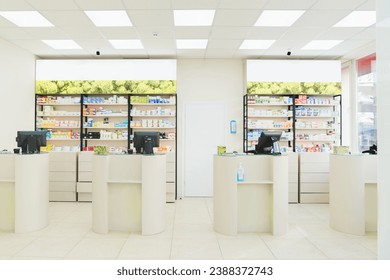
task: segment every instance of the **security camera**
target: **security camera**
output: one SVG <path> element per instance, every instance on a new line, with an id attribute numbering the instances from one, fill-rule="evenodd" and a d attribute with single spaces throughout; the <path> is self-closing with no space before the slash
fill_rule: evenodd
<path id="1" fill-rule="evenodd" d="M 291 55 L 291 51 L 287 51 L 287 56 L 290 56 Z"/>
<path id="2" fill-rule="evenodd" d="M 96 51 L 96 55 L 99 56 L 100 55 L 100 51 Z"/>

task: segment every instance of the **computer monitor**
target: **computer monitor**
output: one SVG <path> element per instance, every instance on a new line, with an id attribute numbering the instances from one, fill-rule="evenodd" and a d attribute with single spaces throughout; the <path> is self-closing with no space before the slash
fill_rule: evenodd
<path id="1" fill-rule="evenodd" d="M 282 133 L 281 131 L 262 131 L 262 132 L 258 140 L 258 144 L 255 147 L 255 153 L 258 154 L 280 154 L 280 152 L 274 150 L 274 143 L 280 140 Z"/>
<path id="2" fill-rule="evenodd" d="M 134 136 L 133 140 L 134 146 L 136 150 L 136 153 L 141 154 L 139 153 L 146 154 L 153 154 L 153 147 L 159 147 L 159 145 L 160 133 L 155 131 L 136 131 L 135 133 L 134 131 Z"/>
<path id="3" fill-rule="evenodd" d="M 43 130 L 39 131 L 17 131 L 17 136 L 16 138 L 17 146 L 21 148 L 22 150 L 22 154 L 29 154 L 40 153 L 40 147 L 45 146 L 46 146 L 46 138 L 47 132 L 46 130 Z"/>

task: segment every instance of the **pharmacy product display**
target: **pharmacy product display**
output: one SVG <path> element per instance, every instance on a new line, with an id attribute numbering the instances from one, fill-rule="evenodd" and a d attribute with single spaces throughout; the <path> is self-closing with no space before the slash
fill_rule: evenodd
<path id="1" fill-rule="evenodd" d="M 83 130 L 82 133 L 83 142 L 82 143 L 83 151 L 93 151 L 96 146 L 107 146 L 109 151 L 113 153 L 123 153 L 127 152 L 128 146 L 129 116 L 128 112 L 129 104 L 129 95 L 97 95 L 95 96 L 84 96 L 82 104 L 83 104 L 82 116 L 83 120 L 82 125 Z"/>
<path id="2" fill-rule="evenodd" d="M 295 152 L 330 152 L 334 145 L 341 145 L 340 106 L 340 100 L 338 100 L 332 96 L 314 96 L 300 95 L 295 98 Z"/>
<path id="3" fill-rule="evenodd" d="M 281 136 L 279 142 L 281 151 L 288 151 L 293 149 L 293 115 L 294 111 L 293 96 L 289 96 L 285 95 L 281 96 L 245 95 L 244 98 L 244 151 L 255 150 L 260 136 L 262 132 L 270 130 L 275 131 L 281 131 Z"/>
<path id="4" fill-rule="evenodd" d="M 94 95 L 70 94 L 60 94 L 46 95 L 36 94 L 36 114 L 35 130 L 46 130 L 47 147 L 42 147 L 41 151 L 94 151 L 95 147 L 104 148 L 109 154 L 122 154 L 131 151 L 135 153 L 134 138 L 134 132 L 159 132 L 159 146 L 152 149 L 154 153 L 166 153 L 168 166 L 167 175 L 167 201 L 174 202 L 176 198 L 176 106 L 177 100 L 175 94 L 98 94 Z M 90 189 L 81 184 L 78 193 L 82 192 L 86 194 L 81 200 L 90 201 Z"/>
<path id="5" fill-rule="evenodd" d="M 341 99 L 339 95 L 247 95 L 244 98 L 244 151 L 253 150 L 260 136 L 262 131 L 281 131 L 280 148 L 281 152 L 293 151 L 300 152 L 330 152 L 334 145 L 341 145 Z"/>
<path id="6" fill-rule="evenodd" d="M 153 95 L 146 96 L 144 95 L 132 95 L 130 100 L 131 108 L 130 113 L 131 119 L 130 124 L 131 134 L 132 134 L 131 138 L 133 140 L 134 132 L 139 131 L 160 131 L 160 144 L 157 152 L 174 152 L 176 144 L 176 96 L 172 95 L 167 96 Z"/>
<path id="7" fill-rule="evenodd" d="M 81 112 L 80 113 L 81 100 L 81 96 L 65 95 L 52 95 L 48 96 L 44 95 L 36 95 L 36 130 L 47 130 L 47 146 L 40 149 L 43 151 L 76 151 L 80 150 L 80 144 L 81 126 L 80 122 Z"/>

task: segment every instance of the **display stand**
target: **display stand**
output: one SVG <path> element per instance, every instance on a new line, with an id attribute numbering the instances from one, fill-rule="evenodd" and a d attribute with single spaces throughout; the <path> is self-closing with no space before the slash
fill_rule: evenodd
<path id="1" fill-rule="evenodd" d="M 3 170 L 0 174 L 0 186 L 2 201 L 8 202 L 1 206 L 0 225 L 0 229 L 13 230 L 17 233 L 26 233 L 39 230 L 45 228 L 48 224 L 49 188 L 49 154 L 19 155 L 0 155 L 0 164 Z"/>
<path id="2" fill-rule="evenodd" d="M 105 234 L 111 230 L 135 232 L 140 232 L 144 235 L 152 235 L 164 231 L 165 227 L 166 179 L 166 155 L 152 155 L 148 156 L 140 155 L 93 155 L 93 162 L 92 187 L 93 228 L 93 232 Z"/>
<path id="3" fill-rule="evenodd" d="M 377 231 L 377 192 L 376 188 L 377 180 L 377 156 L 373 155 L 336 155 L 332 154 L 330 157 L 330 181 L 329 190 L 330 200 L 329 204 L 330 216 L 330 226 L 335 230 L 350 234 L 359 235 L 365 235 L 366 232 L 373 231 Z"/>
<path id="4" fill-rule="evenodd" d="M 244 155 L 236 156 L 214 155 L 214 228 L 217 232 L 228 235 L 235 235 L 240 232 L 270 232 L 274 235 L 282 235 L 287 232 L 288 222 L 288 156 L 258 155 Z M 242 182 L 238 182 L 236 177 L 238 165 L 241 163 L 245 171 L 245 180 Z"/>

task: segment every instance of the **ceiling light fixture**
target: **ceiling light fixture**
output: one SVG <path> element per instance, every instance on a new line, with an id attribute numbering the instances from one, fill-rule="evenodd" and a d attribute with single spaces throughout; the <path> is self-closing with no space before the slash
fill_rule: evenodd
<path id="1" fill-rule="evenodd" d="M 302 50 L 328 50 L 343 42 L 343 40 L 313 40 L 303 47 Z"/>
<path id="2" fill-rule="evenodd" d="M 372 25 L 376 23 L 376 12 L 374 11 L 353 11 L 348 15 L 344 18 L 334 25 L 334 27 L 367 27 Z"/>
<path id="3" fill-rule="evenodd" d="M 61 50 L 71 50 L 82 49 L 75 41 L 71 40 L 42 40 L 42 42 L 43 42 L 54 49 Z"/>
<path id="4" fill-rule="evenodd" d="M 84 11 L 85 13 L 96 26 L 101 27 L 117 27 L 132 26 L 132 24 L 128 16 L 126 11 L 122 10 L 117 10 L 115 11 Z"/>
<path id="5" fill-rule="evenodd" d="M 174 10 L 174 25 L 177 26 L 210 26 L 212 25 L 215 13 L 215 10 Z"/>
<path id="6" fill-rule="evenodd" d="M 290 26 L 294 24 L 304 13 L 306 11 L 302 10 L 264 10 L 259 17 L 254 26 L 272 26 L 277 27 Z"/>
<path id="7" fill-rule="evenodd" d="M 267 49 L 276 41 L 274 40 L 244 40 L 241 45 L 239 49 L 243 50 L 262 49 Z"/>
<path id="8" fill-rule="evenodd" d="M 207 39 L 177 39 L 176 42 L 177 49 L 206 49 L 208 41 Z"/>
<path id="9" fill-rule="evenodd" d="M 50 22 L 38 12 L 36 11 L 1 11 L 0 14 L 2 16 L 11 22 L 20 27 L 53 27 L 54 25 Z"/>
<path id="10" fill-rule="evenodd" d="M 135 40 L 108 40 L 112 46 L 116 49 L 144 49 L 144 48 L 141 41 L 137 39 L 133 39 Z"/>

